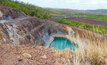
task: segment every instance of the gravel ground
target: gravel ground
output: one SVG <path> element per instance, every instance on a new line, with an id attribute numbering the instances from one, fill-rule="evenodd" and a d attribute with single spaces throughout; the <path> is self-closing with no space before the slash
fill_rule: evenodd
<path id="1" fill-rule="evenodd" d="M 5 45 L 7 46 L 3 45 L 5 46 L 2 45 L 2 48 L 0 45 L 0 65 L 55 65 L 55 51 L 53 49 L 41 47 L 36 47 L 26 46 L 28 47 L 24 46 L 18 46 L 12 47 Z"/>

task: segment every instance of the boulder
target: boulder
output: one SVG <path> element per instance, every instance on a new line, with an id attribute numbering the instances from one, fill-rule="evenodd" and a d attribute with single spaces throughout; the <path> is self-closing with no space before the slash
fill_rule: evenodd
<path id="1" fill-rule="evenodd" d="M 40 56 L 42 57 L 40 58 L 47 59 L 47 56 L 45 55 L 44 56 Z"/>
<path id="2" fill-rule="evenodd" d="M 22 56 L 23 54 L 24 58 L 28 59 L 32 57 L 31 55 L 27 53 L 23 53 Z"/>

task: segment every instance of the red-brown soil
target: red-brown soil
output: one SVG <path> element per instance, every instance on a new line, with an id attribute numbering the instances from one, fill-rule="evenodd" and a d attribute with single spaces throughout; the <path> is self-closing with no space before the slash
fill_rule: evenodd
<path id="1" fill-rule="evenodd" d="M 72 52 L 73 51 L 69 49 L 65 49 L 61 51 L 59 50 L 60 51 L 55 51 L 54 49 L 42 47 L 43 46 L 28 46 L 22 45 L 11 47 L 10 45 L 4 44 L 0 44 L 0 65 L 68 65 L 68 64 L 66 63 L 70 63 L 69 65 L 71 65 L 71 64 L 73 65 L 72 59 L 72 56 L 76 53 Z"/>
<path id="2" fill-rule="evenodd" d="M 1 47 L 0 45 L 0 65 L 56 65 L 54 64 L 55 62 L 54 50 L 48 48 L 40 47 L 35 47 L 27 46 L 29 47 L 21 46 L 17 46 L 13 47 L 7 46 L 3 46 Z M 25 53 L 27 53 L 31 55 L 33 57 L 29 58 L 26 58 L 22 55 Z M 46 58 L 42 58 L 42 56 L 44 56 L 45 54 Z"/>

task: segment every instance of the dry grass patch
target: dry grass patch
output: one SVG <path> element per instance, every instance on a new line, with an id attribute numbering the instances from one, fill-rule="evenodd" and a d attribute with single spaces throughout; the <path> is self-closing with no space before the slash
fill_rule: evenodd
<path id="1" fill-rule="evenodd" d="M 107 60 L 106 62 L 107 56 L 107 38 L 103 35 L 96 34 L 91 32 L 86 32 L 88 33 L 82 33 L 82 35 L 80 34 L 76 34 L 77 37 L 74 38 L 77 38 L 77 41 L 74 41 L 79 45 L 79 49 L 78 47 L 75 52 L 76 54 L 74 57 L 76 58 L 73 58 L 73 61 L 74 65 L 107 65 Z M 82 36 L 82 40 L 81 38 Z M 85 39 L 85 43 L 84 41 Z"/>
<path id="2" fill-rule="evenodd" d="M 71 37 L 72 41 L 74 41 L 74 43 L 78 44 L 79 48 L 76 49 L 75 54 L 73 51 L 71 54 L 71 50 L 66 50 L 68 49 L 61 51 L 56 51 L 56 61 L 57 65 L 107 65 L 107 38 L 105 37 L 103 36 L 105 35 L 101 35 L 90 32 L 87 33 L 77 34 L 78 33 L 74 34 L 76 35 Z M 58 64 L 59 63 L 61 64 Z"/>

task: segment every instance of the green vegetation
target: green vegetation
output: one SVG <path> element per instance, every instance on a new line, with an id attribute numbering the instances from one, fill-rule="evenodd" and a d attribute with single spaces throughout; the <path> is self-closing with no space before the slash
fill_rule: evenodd
<path id="1" fill-rule="evenodd" d="M 50 13 L 58 15 L 63 15 L 61 13 L 53 11 L 50 11 Z"/>
<path id="2" fill-rule="evenodd" d="M 22 11 L 27 15 L 33 16 L 37 16 L 39 18 L 45 19 L 51 17 L 50 15 L 50 11 L 47 10 L 40 7 L 35 6 L 31 4 L 21 2 L 13 0 L 0 0 L 0 4 L 4 6 L 8 6 L 14 8 L 15 8 Z"/>
<path id="3" fill-rule="evenodd" d="M 95 18 L 101 20 L 107 21 L 107 16 L 105 15 L 100 15 L 90 14 L 86 14 L 78 13 L 80 14 L 76 14 L 74 15 L 82 16 L 90 18 Z"/>
<path id="4" fill-rule="evenodd" d="M 69 20 L 58 18 L 56 21 L 59 23 L 67 24 L 73 26 L 74 26 L 85 29 L 90 30 L 95 32 L 104 33 L 102 34 L 107 34 L 107 26 L 104 28 L 100 27 L 102 26 L 88 24 L 79 22 L 74 20 Z"/>

